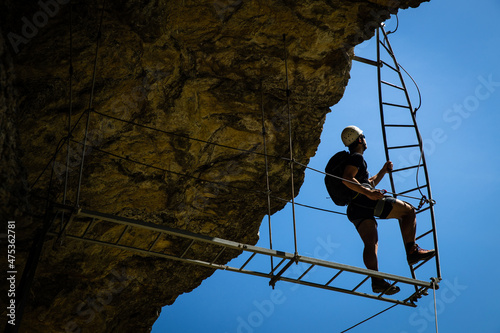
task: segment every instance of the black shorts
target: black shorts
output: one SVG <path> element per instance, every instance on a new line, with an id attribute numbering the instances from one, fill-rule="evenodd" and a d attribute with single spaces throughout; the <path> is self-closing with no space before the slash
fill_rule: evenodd
<path id="1" fill-rule="evenodd" d="M 370 219 L 376 221 L 374 217 L 378 217 L 384 219 L 391 213 L 393 206 L 397 199 L 387 196 L 380 200 L 369 200 L 367 197 L 366 200 L 358 201 L 354 201 L 350 203 L 347 209 L 347 216 L 350 221 L 358 228 L 360 224 L 363 220 Z"/>

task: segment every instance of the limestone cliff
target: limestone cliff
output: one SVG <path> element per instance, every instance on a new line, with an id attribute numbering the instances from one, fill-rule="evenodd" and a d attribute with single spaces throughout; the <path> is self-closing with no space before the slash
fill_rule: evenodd
<path id="1" fill-rule="evenodd" d="M 330 107 L 339 101 L 347 84 L 354 46 L 373 36 L 376 26 L 401 8 L 418 6 L 422 0 L 325 0 L 321 1 L 255 0 L 121 0 L 94 1 L 42 0 L 37 3 L 6 1 L 1 7 L 3 42 L 0 50 L 2 91 L 0 125 L 2 221 L 16 220 L 19 275 L 32 242 L 44 221 L 46 201 L 76 205 L 98 211 L 142 220 L 212 236 L 253 244 L 257 242 L 260 223 L 267 211 L 265 168 L 263 154 L 262 109 L 269 155 L 287 157 L 289 153 L 285 81 L 285 47 L 287 56 L 295 159 L 305 165 L 316 152 L 325 116 Z M 173 303 L 178 295 L 192 290 L 212 274 L 212 270 L 71 240 L 56 245 L 53 237 L 47 236 L 25 312 L 21 332 L 148 332 L 163 306 Z M 269 171 L 273 195 L 287 200 L 291 198 L 289 165 L 286 161 L 270 158 Z M 137 247 L 147 248 L 153 240 L 151 235 L 130 229 L 124 237 Z M 92 231 L 96 237 L 117 238 L 122 230 L 107 226 Z M 184 245 L 162 238 L 156 245 L 168 253 L 178 251 Z M 199 247 L 191 250 L 190 257 L 210 256 L 215 249 Z M 304 174 L 303 168 L 295 167 L 294 174 L 297 195 Z M 89 105 L 88 147 L 83 155 L 82 147 Z M 64 144 L 69 120 L 74 127 L 69 146 Z M 81 158 L 85 160 L 80 193 L 77 193 Z M 239 253 L 224 253 L 216 262 L 225 263 Z M 272 212 L 281 209 L 286 203 L 281 200 L 272 200 Z M 67 196 L 63 196 L 68 155 L 69 159 Z M 61 147 L 51 164 L 51 159 L 61 143 Z"/>

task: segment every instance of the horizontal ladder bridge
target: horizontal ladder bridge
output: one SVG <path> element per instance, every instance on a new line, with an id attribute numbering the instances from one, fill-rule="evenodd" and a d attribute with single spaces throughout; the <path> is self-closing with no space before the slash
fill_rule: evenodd
<path id="1" fill-rule="evenodd" d="M 149 256 L 153 256 L 198 265 L 209 268 L 229 271 L 268 278 L 273 287 L 277 281 L 282 281 L 324 289 L 407 306 L 416 307 L 415 302 L 430 289 L 437 286 L 431 282 L 427 282 L 411 278 L 394 275 L 323 260 L 255 246 L 214 237 L 207 236 L 152 223 L 84 209 L 74 209 L 70 206 L 54 205 L 55 213 L 71 214 L 65 227 L 62 220 L 59 234 L 55 228 L 48 234 L 57 237 L 81 241 L 119 249 Z M 399 285 L 403 291 L 408 291 L 406 298 L 391 298 L 383 293 L 377 294 L 361 291 L 368 288 L 365 284 L 371 276 L 393 281 L 393 285 Z M 149 231 L 156 234 L 154 242 L 149 246 L 141 248 L 126 243 L 124 235 L 133 228 Z M 185 249 L 176 254 L 162 252 L 156 245 L 160 235 L 166 235 L 180 239 L 187 240 Z M 111 223 L 123 226 L 123 231 L 113 240 L 92 236 L 91 229 L 100 223 Z M 217 247 L 216 255 L 210 259 L 193 257 L 187 254 L 189 250 L 195 244 Z M 242 253 L 243 264 L 236 266 L 216 263 L 222 253 L 228 250 L 235 250 Z M 278 262 L 272 270 L 266 269 L 259 259 L 268 259 L 272 258 Z M 73 232 L 69 223 L 85 223 L 86 225 L 79 234 Z M 305 269 L 299 276 L 295 276 L 297 270 L 289 269 L 293 264 L 300 265 Z M 346 275 L 349 286 L 344 285 L 340 286 L 333 284 L 342 277 Z M 319 270 L 322 274 L 319 278 L 317 273 Z"/>

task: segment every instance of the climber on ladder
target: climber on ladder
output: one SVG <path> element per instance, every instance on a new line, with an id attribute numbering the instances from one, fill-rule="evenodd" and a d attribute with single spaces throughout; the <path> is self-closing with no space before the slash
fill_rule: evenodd
<path id="1" fill-rule="evenodd" d="M 349 148 L 349 153 L 345 152 L 346 157 L 343 163 L 342 181 L 339 181 L 340 186 L 345 185 L 350 191 L 351 195 L 347 209 L 347 217 L 355 226 L 364 244 L 363 259 L 366 268 L 378 271 L 378 261 L 377 256 L 378 240 L 377 223 L 374 216 L 384 219 L 394 218 L 398 219 L 407 255 L 407 260 L 410 266 L 422 260 L 427 260 L 435 256 L 435 250 L 425 250 L 416 245 L 416 215 L 415 208 L 408 203 L 384 194 L 383 190 L 374 189 L 387 172 L 392 172 L 393 163 L 388 160 L 377 174 L 369 178 L 367 167 L 363 154 L 367 147 L 366 139 L 362 131 L 357 126 L 348 126 L 342 132 L 341 137 L 343 144 Z M 383 279 L 372 277 L 372 290 L 376 293 L 384 292 L 388 295 L 396 294 L 400 290 L 398 286 L 393 286 Z M 326 180 L 328 192 L 333 193 L 335 189 L 330 188 Z M 331 162 L 326 170 L 328 174 Z"/>

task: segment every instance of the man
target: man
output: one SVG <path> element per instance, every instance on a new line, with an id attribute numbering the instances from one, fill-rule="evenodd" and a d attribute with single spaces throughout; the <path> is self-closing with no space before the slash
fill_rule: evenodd
<path id="1" fill-rule="evenodd" d="M 348 126 L 342 131 L 341 138 L 345 146 L 349 148 L 350 154 L 343 173 L 343 182 L 347 187 L 356 192 L 347 209 L 347 217 L 355 226 L 364 244 L 363 259 L 365 266 L 369 269 L 378 271 L 378 261 L 377 257 L 378 239 L 376 216 L 382 219 L 394 218 L 398 219 L 406 250 L 408 263 L 412 265 L 420 261 L 432 258 L 435 254 L 435 250 L 423 250 L 415 243 L 416 225 L 416 215 L 415 208 L 408 203 L 385 195 L 380 190 L 374 189 L 387 172 L 392 172 L 393 163 L 388 160 L 377 174 L 369 178 L 367 167 L 363 154 L 367 147 L 366 139 L 361 130 L 355 126 Z M 376 293 L 384 292 L 389 295 L 399 292 L 399 287 L 390 285 L 386 280 L 372 277 L 372 290 Z"/>

